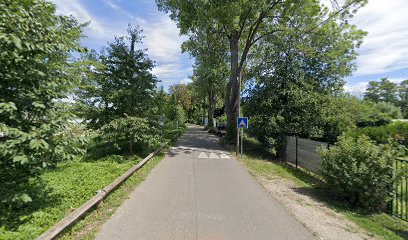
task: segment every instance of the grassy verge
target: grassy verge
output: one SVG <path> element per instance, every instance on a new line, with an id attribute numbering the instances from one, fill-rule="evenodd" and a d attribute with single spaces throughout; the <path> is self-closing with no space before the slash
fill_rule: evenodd
<path id="1" fill-rule="evenodd" d="M 117 189 L 106 198 L 97 208 L 90 212 L 82 219 L 69 228 L 64 231 L 57 239 L 94 239 L 100 228 L 115 212 L 116 210 L 128 196 L 135 187 L 145 180 L 150 171 L 162 160 L 165 155 L 164 152 L 175 143 L 177 139 L 173 139 L 167 147 L 149 161 L 140 169 L 136 172 Z M 180 136 L 185 130 L 185 128 L 175 129 L 166 131 L 166 138 L 170 139 L 176 136 Z"/>
<path id="2" fill-rule="evenodd" d="M 292 181 L 306 192 L 315 198 L 326 203 L 328 207 L 344 215 L 362 228 L 370 232 L 375 234 L 384 239 L 399 240 L 408 239 L 408 223 L 397 218 L 394 218 L 384 213 L 371 214 L 367 214 L 358 209 L 354 209 L 340 201 L 333 198 L 325 189 L 324 184 L 319 176 L 292 167 L 287 164 L 279 162 L 273 160 L 273 155 L 262 147 L 258 142 L 253 139 L 246 139 L 244 142 L 244 155 L 240 160 L 253 176 L 261 176 L 267 179 L 282 178 Z"/>
<path id="3" fill-rule="evenodd" d="M 135 187 L 145 180 L 148 174 L 160 161 L 165 154 L 161 153 L 153 158 L 144 166 L 138 171 L 134 174 L 123 184 L 105 199 L 97 208 L 90 212 L 81 220 L 61 234 L 58 239 L 94 239 L 95 236 L 104 222 L 106 222 L 113 214 L 116 210 L 128 196 Z"/>
<path id="4" fill-rule="evenodd" d="M 29 187 L 33 189 L 37 189 L 36 196 L 31 203 L 18 209 L 11 209 L 2 211 L 8 213 L 1 217 L 0 232 L 0 239 L 34 239 L 64 217 L 67 213 L 80 206 L 88 200 L 100 189 L 111 183 L 115 179 L 139 162 L 141 158 L 135 156 L 127 157 L 112 155 L 92 161 L 90 161 L 85 158 L 78 158 L 73 161 L 61 163 L 54 169 L 47 170 L 38 178 L 32 180 Z M 153 158 L 107 198 L 96 210 L 89 213 L 84 219 L 80 221 L 60 236 L 63 239 L 90 239 L 97 231 L 100 225 L 110 217 L 115 210 L 138 184 L 143 181 L 152 168 L 163 158 L 164 154 L 162 152 Z M 184 129 L 166 131 L 168 139 L 183 132 Z"/>

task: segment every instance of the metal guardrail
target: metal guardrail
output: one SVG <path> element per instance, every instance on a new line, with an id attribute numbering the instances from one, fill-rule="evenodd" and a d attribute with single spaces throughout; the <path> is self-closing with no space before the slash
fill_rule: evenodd
<path id="1" fill-rule="evenodd" d="M 408 164 L 408 159 L 396 159 L 394 166 L 394 174 L 402 174 L 398 182 L 394 184 L 393 188 L 393 192 L 390 210 L 391 215 L 402 219 L 408 222 Z"/>
<path id="2" fill-rule="evenodd" d="M 139 169 L 146 163 L 154 156 L 167 146 L 171 141 L 171 140 L 162 145 L 152 153 L 150 154 L 122 175 L 115 180 L 110 184 L 101 190 L 97 191 L 96 195 L 89 200 L 81 206 L 69 213 L 62 219 L 49 229 L 38 237 L 36 240 L 51 240 L 58 236 L 59 234 L 78 220 L 86 213 L 96 206 L 114 190 L 130 177 L 131 175 Z M 180 135 L 176 135 L 173 139 L 176 139 Z"/>

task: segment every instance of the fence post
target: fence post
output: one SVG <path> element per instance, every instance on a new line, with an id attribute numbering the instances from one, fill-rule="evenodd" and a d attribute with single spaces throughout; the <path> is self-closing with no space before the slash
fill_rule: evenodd
<path id="1" fill-rule="evenodd" d="M 296 135 L 296 142 L 295 147 L 296 145 L 295 150 L 296 148 L 295 155 L 295 164 L 297 169 L 298 167 L 298 138 Z"/>

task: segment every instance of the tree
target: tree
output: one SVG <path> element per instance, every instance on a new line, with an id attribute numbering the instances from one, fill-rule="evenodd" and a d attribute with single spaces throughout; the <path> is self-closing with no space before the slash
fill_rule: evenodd
<path id="1" fill-rule="evenodd" d="M 365 33 L 352 25 L 329 22 L 327 24 L 315 30 L 314 34 L 305 35 L 296 31 L 282 33 L 260 40 L 260 44 L 252 53 L 252 61 L 248 62 L 249 76 L 251 81 L 247 82 L 248 90 L 243 104 L 245 115 L 251 117 L 252 129 L 254 135 L 262 142 L 272 146 L 279 142 L 278 149 L 285 149 L 285 135 L 294 135 L 311 138 L 317 138 L 331 141 L 335 140 L 341 132 L 354 125 L 346 105 L 342 106 L 345 101 L 340 97 L 344 83 L 344 77 L 349 76 L 355 68 L 354 60 L 357 55 L 355 49 L 360 46 Z M 291 21 L 287 26 L 291 28 L 297 27 L 301 29 L 307 28 L 311 17 L 317 14 L 313 12 L 304 11 L 301 15 Z M 284 151 L 279 151 L 279 156 L 283 157 Z"/>
<path id="2" fill-rule="evenodd" d="M 195 59 L 193 82 L 195 89 L 204 99 L 208 97 L 208 122 L 212 123 L 214 118 L 214 114 L 217 102 L 224 95 L 227 82 L 228 68 L 226 61 L 227 57 L 226 50 L 226 45 L 222 35 L 209 29 L 206 29 L 190 37 L 188 41 L 184 42 L 182 48 L 183 51 L 188 51 Z"/>
<path id="3" fill-rule="evenodd" d="M 22 1 L 5 0 L 0 3 L 0 47 L 1 51 L 0 60 L 0 180 L 7 189 L 0 189 L 2 195 L 0 204 L 31 200 L 25 193 L 27 190 L 25 186 L 30 176 L 34 176 L 46 167 L 55 165 L 59 161 L 70 159 L 77 150 L 71 142 L 75 140 L 75 136 L 66 136 L 67 125 L 74 115 L 66 111 L 65 105 L 60 100 L 68 97 L 72 88 L 77 82 L 72 70 L 71 52 L 82 51 L 78 41 L 82 35 L 82 26 L 72 17 L 57 15 L 55 5 L 42 0 Z"/>
<path id="4" fill-rule="evenodd" d="M 169 91 L 169 95 L 173 97 L 174 97 L 175 101 L 176 102 L 182 107 L 185 113 L 191 113 L 193 109 L 193 95 L 192 90 L 190 85 L 187 85 L 179 83 L 181 84 L 177 84 L 170 86 Z"/>
<path id="5" fill-rule="evenodd" d="M 87 61 L 93 63 L 86 73 L 86 77 L 83 79 L 84 83 L 78 90 L 78 101 L 90 111 L 83 116 L 88 118 L 93 126 L 97 128 L 107 123 L 116 118 L 127 116 L 140 117 L 146 117 L 151 115 L 151 111 L 155 106 L 154 94 L 155 95 L 157 79 L 151 72 L 154 65 L 143 49 L 136 49 L 136 45 L 140 43 L 142 38 L 140 28 L 128 26 L 128 37 L 115 37 L 115 41 L 109 44 L 107 48 L 99 54 L 92 52 L 83 58 Z"/>
<path id="6" fill-rule="evenodd" d="M 386 78 L 381 78 L 380 81 L 370 81 L 364 97 L 368 100 L 376 103 L 381 101 L 390 103 L 397 104 L 398 89 L 398 85 L 397 84 L 392 82 Z"/>
<path id="7" fill-rule="evenodd" d="M 310 13 L 314 11 L 316 14 L 320 13 L 319 1 L 315 0 L 292 0 L 288 1 L 274 0 L 249 1 L 245 0 L 221 1 L 209 1 L 201 0 L 197 1 L 183 0 L 156 0 L 159 10 L 166 12 L 170 12 L 170 17 L 177 22 L 180 29 L 181 34 L 195 35 L 199 32 L 209 28 L 224 35 L 228 41 L 230 65 L 230 75 L 226 90 L 226 98 L 225 109 L 228 119 L 228 129 L 227 136 L 231 141 L 235 141 L 235 122 L 238 112 L 240 89 L 240 77 L 243 70 L 249 54 L 252 48 L 257 45 L 259 40 L 267 36 L 272 36 L 279 32 L 285 32 L 289 30 L 300 31 L 297 27 L 289 29 L 286 24 L 299 16 L 303 16 L 305 11 Z M 307 31 L 317 27 L 316 25 L 318 18 L 313 14 L 309 16 L 310 24 Z M 351 1 L 346 1 L 346 7 L 356 6 L 367 1 Z M 341 15 L 346 16 L 350 11 L 343 11 Z"/>
<path id="8" fill-rule="evenodd" d="M 400 100 L 400 104 L 402 113 L 404 118 L 408 118 L 408 80 L 405 80 L 401 82 L 399 88 L 398 87 L 398 92 Z"/>

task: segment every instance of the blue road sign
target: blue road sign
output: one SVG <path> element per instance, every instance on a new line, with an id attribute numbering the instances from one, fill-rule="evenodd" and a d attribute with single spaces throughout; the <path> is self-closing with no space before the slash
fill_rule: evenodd
<path id="1" fill-rule="evenodd" d="M 248 118 L 246 117 L 238 117 L 237 120 L 237 128 L 248 128 Z"/>

